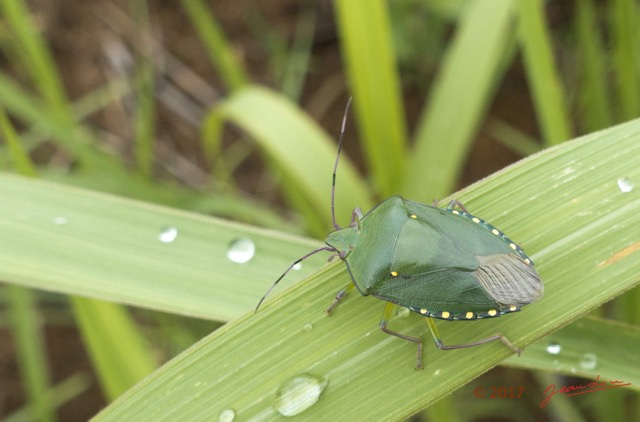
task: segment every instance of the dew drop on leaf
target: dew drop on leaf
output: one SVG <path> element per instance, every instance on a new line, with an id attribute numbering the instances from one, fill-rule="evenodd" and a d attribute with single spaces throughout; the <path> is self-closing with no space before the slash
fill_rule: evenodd
<path id="1" fill-rule="evenodd" d="M 634 187 L 634 184 L 628 178 L 624 177 L 617 180 L 617 184 L 622 193 L 627 193 L 632 191 Z"/>
<path id="2" fill-rule="evenodd" d="M 57 216 L 52 218 L 52 223 L 55 225 L 64 225 L 68 223 L 68 219 L 65 217 L 61 216 Z"/>
<path id="3" fill-rule="evenodd" d="M 234 240 L 230 243 L 229 248 L 227 252 L 227 258 L 231 261 L 237 263 L 245 263 L 249 261 L 254 257 L 256 249 L 253 241 L 247 238 L 239 238 Z"/>
<path id="4" fill-rule="evenodd" d="M 327 385 L 326 379 L 322 380 L 308 374 L 301 374 L 282 384 L 277 392 L 274 407 L 278 412 L 284 416 L 292 416 L 300 414 L 312 406 L 318 401 L 321 394 Z"/>
<path id="5" fill-rule="evenodd" d="M 596 368 L 598 363 L 597 361 L 597 357 L 595 354 L 591 353 L 585 353 L 580 356 L 579 362 L 579 366 L 584 369 L 591 370 L 592 370 Z"/>
<path id="6" fill-rule="evenodd" d="M 178 234 L 178 229 L 172 226 L 169 226 L 162 229 L 158 237 L 159 240 L 163 243 L 169 243 L 173 242 L 176 238 Z"/>
<path id="7" fill-rule="evenodd" d="M 560 344 L 554 342 L 547 344 L 546 350 L 549 354 L 556 355 L 560 353 L 561 352 L 561 348 Z"/>
<path id="8" fill-rule="evenodd" d="M 235 418 L 236 414 L 234 410 L 232 409 L 223 409 L 218 416 L 218 422 L 232 422 Z"/>

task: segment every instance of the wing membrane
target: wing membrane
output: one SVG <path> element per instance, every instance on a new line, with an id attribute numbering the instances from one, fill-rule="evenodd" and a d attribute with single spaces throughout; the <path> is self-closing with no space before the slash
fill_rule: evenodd
<path id="1" fill-rule="evenodd" d="M 479 256 L 480 267 L 473 274 L 484 289 L 493 299 L 502 304 L 527 304 L 532 302 L 542 295 L 543 291 L 543 285 L 537 273 L 531 266 L 527 264 L 515 254 L 496 254 L 485 256 Z"/>

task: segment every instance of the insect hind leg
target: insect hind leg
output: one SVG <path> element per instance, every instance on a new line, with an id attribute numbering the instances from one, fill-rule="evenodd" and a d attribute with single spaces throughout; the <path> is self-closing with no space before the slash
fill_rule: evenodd
<path id="1" fill-rule="evenodd" d="M 413 342 L 417 345 L 417 355 L 416 368 L 417 370 L 422 368 L 422 351 L 423 343 L 421 338 L 417 337 L 410 336 L 391 330 L 387 328 L 388 322 L 396 305 L 394 303 L 388 302 L 385 307 L 382 318 L 380 322 L 380 329 L 384 332 L 391 335 Z"/>
<path id="2" fill-rule="evenodd" d="M 450 350 L 466 348 L 478 346 L 482 344 L 488 343 L 499 339 L 504 345 L 518 355 L 523 351 L 521 349 L 515 346 L 503 335 L 499 333 L 489 337 L 473 342 L 454 345 L 445 345 L 442 341 L 434 321 L 430 318 L 425 318 L 429 327 L 435 343 L 438 348 L 442 350 Z"/>

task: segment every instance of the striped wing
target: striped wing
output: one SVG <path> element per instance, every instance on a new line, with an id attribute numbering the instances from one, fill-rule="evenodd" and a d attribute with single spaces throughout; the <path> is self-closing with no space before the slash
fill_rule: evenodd
<path id="1" fill-rule="evenodd" d="M 514 254 L 494 254 L 496 255 L 480 256 L 476 258 L 479 260 L 480 266 L 473 273 L 474 278 L 478 281 L 485 291 L 498 303 L 512 305 L 510 304 L 524 305 L 532 302 L 538 298 L 543 294 L 543 285 L 537 273 L 531 266 L 526 264 L 520 257 Z"/>

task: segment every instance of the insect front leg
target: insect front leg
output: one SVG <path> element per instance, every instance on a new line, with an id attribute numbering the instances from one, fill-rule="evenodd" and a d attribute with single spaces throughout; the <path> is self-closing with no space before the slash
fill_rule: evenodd
<path id="1" fill-rule="evenodd" d="M 388 302 L 385 307 L 382 318 L 380 322 L 380 327 L 382 331 L 386 333 L 412 342 L 417 345 L 417 356 L 416 369 L 422 369 L 422 348 L 423 346 L 422 339 L 418 337 L 409 336 L 389 329 L 387 327 L 388 322 L 391 316 L 396 305 L 390 302 Z"/>
<path id="2" fill-rule="evenodd" d="M 356 224 L 362 219 L 364 214 L 363 214 L 362 210 L 358 207 L 352 211 L 350 227 L 354 227 L 358 225 Z"/>
<path id="3" fill-rule="evenodd" d="M 456 199 L 454 199 L 450 201 L 447 207 L 447 209 L 452 209 L 456 207 L 457 207 L 464 212 L 468 213 L 467 209 L 464 206 L 461 202 Z"/>
<path id="4" fill-rule="evenodd" d="M 498 340 L 502 341 L 503 344 L 517 354 L 520 355 L 522 350 L 513 345 L 506 337 L 498 333 L 492 336 L 473 342 L 454 345 L 445 345 L 442 341 L 439 333 L 433 319 L 427 317 L 426 320 L 432 334 L 435 343 L 438 348 L 442 350 L 449 350 L 473 347 L 493 341 Z"/>
<path id="5" fill-rule="evenodd" d="M 331 314 L 335 308 L 346 296 L 349 292 L 355 288 L 355 286 L 353 283 L 349 283 L 350 284 L 336 294 L 334 301 L 331 306 L 327 308 L 325 312 L 329 315 L 331 315 Z"/>

